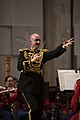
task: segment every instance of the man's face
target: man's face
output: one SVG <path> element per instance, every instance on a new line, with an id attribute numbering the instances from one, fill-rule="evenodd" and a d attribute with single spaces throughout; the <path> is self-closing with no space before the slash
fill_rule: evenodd
<path id="1" fill-rule="evenodd" d="M 36 49 L 34 48 L 39 48 L 41 42 L 41 38 L 39 34 L 34 33 L 34 35 L 33 33 L 30 37 L 30 42 L 31 48 Z"/>

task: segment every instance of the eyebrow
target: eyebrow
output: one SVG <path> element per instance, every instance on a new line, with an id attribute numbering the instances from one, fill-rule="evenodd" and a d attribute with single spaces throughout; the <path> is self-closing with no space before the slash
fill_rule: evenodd
<path id="1" fill-rule="evenodd" d="M 41 39 L 35 39 L 35 41 L 41 41 Z"/>

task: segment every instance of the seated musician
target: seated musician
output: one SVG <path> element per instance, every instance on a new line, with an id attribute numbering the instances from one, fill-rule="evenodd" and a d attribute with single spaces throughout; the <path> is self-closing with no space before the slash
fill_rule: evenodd
<path id="1" fill-rule="evenodd" d="M 14 109 L 11 109 L 12 110 L 14 110 L 10 112 L 13 112 L 14 113 L 13 116 L 14 114 L 14 119 L 17 120 L 24 120 L 25 119 L 26 120 L 28 115 L 27 116 L 26 108 L 26 104 L 24 102 L 23 96 L 20 95 L 19 94 L 17 99 L 17 89 L 16 90 L 15 92 L 15 88 L 17 88 L 17 86 L 18 81 L 17 78 L 16 78 L 12 76 L 7 76 L 5 79 L 5 85 L 6 89 L 10 90 L 9 91 L 8 94 L 10 97 L 8 99 L 9 107 L 8 105 L 9 109 L 9 111 L 11 106 L 12 106 L 11 104 L 13 104 L 13 106 L 12 108 Z"/>
<path id="2" fill-rule="evenodd" d="M 12 116 L 10 112 L 2 108 L 4 108 L 4 104 L 3 101 L 4 103 L 3 98 L 2 96 L 3 96 L 1 92 L 2 91 L 6 89 L 5 87 L 1 86 L 0 87 L 0 120 L 12 120 Z M 5 96 L 4 95 L 4 97 L 5 97 Z"/>
<path id="3" fill-rule="evenodd" d="M 8 107 L 8 111 L 12 112 L 13 114 L 14 120 L 24 120 L 25 119 L 26 120 L 28 115 L 27 116 L 26 103 L 24 103 L 24 101 L 23 96 L 19 95 L 18 96 L 17 98 L 17 85 L 18 81 L 17 78 L 16 78 L 12 76 L 7 76 L 5 79 L 5 86 L 7 90 L 8 90 L 10 91 L 6 93 L 8 98 L 7 100 L 8 102 L 6 108 L 7 109 Z"/>
<path id="4" fill-rule="evenodd" d="M 13 112 L 11 108 L 13 106 L 11 106 L 13 102 L 14 104 L 15 99 L 16 101 L 17 95 L 17 94 L 13 88 L 13 77 L 11 76 L 9 76 L 5 78 L 5 85 L 4 89 L 1 89 L 0 92 L 0 120 L 6 120 L 4 119 L 8 120 L 12 120 L 13 118 L 12 112 Z M 6 117 L 7 115 L 7 119 Z"/>
<path id="5" fill-rule="evenodd" d="M 78 79 L 75 85 L 74 95 L 73 96 L 71 102 L 72 108 L 74 109 L 75 113 L 71 118 L 70 120 L 79 120 L 79 116 L 80 104 L 79 106 L 80 99 L 79 101 L 80 97 L 80 79 Z"/>

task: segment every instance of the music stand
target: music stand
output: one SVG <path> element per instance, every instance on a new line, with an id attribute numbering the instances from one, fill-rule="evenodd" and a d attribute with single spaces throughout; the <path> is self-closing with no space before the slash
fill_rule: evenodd
<path id="1" fill-rule="evenodd" d="M 57 72 L 58 79 L 57 82 L 58 80 L 59 89 L 62 93 L 64 91 L 66 95 L 67 103 L 67 120 L 69 119 L 68 112 L 69 114 L 68 108 L 69 110 L 69 103 L 70 95 L 71 97 L 73 90 L 74 92 L 74 86 L 76 82 L 77 79 L 80 79 L 80 73 L 75 71 L 76 70 L 64 70 L 58 69 Z"/>

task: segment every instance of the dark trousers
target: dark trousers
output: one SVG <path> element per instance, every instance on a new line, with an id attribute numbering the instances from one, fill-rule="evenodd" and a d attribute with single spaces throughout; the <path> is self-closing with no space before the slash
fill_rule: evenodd
<path id="1" fill-rule="evenodd" d="M 40 120 L 43 113 L 43 109 L 44 103 L 43 98 L 43 94 L 34 94 L 28 93 L 24 93 L 30 106 L 32 110 L 31 115 L 31 120 Z"/>
<path id="2" fill-rule="evenodd" d="M 0 120 L 12 120 L 12 114 L 9 112 L 3 109 L 0 109 Z"/>
<path id="3" fill-rule="evenodd" d="M 22 109 L 18 110 L 17 110 L 15 115 L 14 120 L 28 120 L 28 114 L 26 110 Z"/>
<path id="4" fill-rule="evenodd" d="M 20 100 L 20 98 L 23 98 L 23 102 L 26 103 L 26 112 L 28 113 L 31 107 L 31 120 L 40 120 L 43 112 L 43 105 L 44 105 L 43 103 L 45 102 L 43 101 L 43 94 L 34 94 L 32 92 L 24 92 L 24 95 L 22 95 L 22 93 L 19 93 L 20 96 L 18 97 L 19 99 L 18 99 L 18 103 L 20 103 L 22 100 Z M 20 119 L 20 117 L 19 117 L 19 119 L 16 120 L 24 120 L 24 119 Z M 28 104 L 29 104 L 30 108 L 28 107 Z M 25 97 L 24 96 L 25 96 Z M 21 114 L 22 114 L 22 113 Z M 19 115 L 20 116 L 20 115 Z M 25 115 L 24 115 L 25 116 Z"/>
<path id="5" fill-rule="evenodd" d="M 21 109 L 17 110 L 15 115 L 14 120 L 29 120 L 29 116 L 27 111 L 24 109 Z M 41 119 L 41 115 L 43 115 L 39 113 L 42 113 L 38 110 L 40 109 L 37 109 L 33 112 L 31 112 L 31 120 L 40 120 Z"/>

